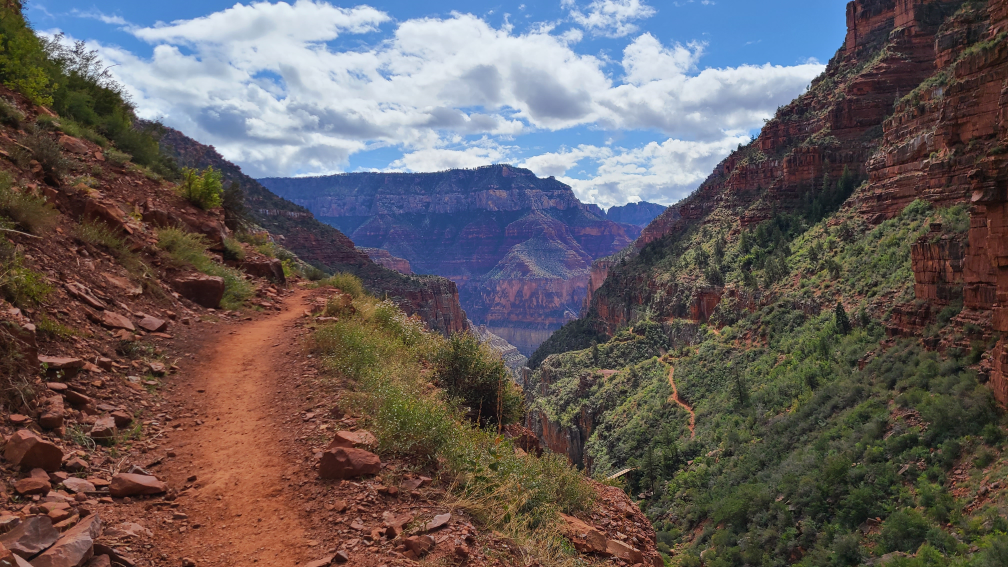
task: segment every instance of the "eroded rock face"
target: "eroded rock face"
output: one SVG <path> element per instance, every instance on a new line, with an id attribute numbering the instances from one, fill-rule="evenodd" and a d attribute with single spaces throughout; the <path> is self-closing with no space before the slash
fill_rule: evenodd
<path id="1" fill-rule="evenodd" d="M 409 261 L 405 259 L 394 256 L 386 250 L 375 248 L 359 248 L 359 250 L 367 254 L 372 261 L 379 265 L 406 275 L 413 274 Z"/>
<path id="2" fill-rule="evenodd" d="M 350 235 L 358 245 L 386 251 L 374 255 L 379 263 L 401 256 L 415 271 L 445 276 L 458 284 L 461 303 L 470 319 L 478 325 L 484 325 L 528 355 L 557 328 L 577 316 L 586 295 L 589 267 L 593 259 L 615 253 L 632 242 L 625 226 L 608 220 L 597 206 L 580 204 L 569 187 L 553 179 L 539 179 L 527 170 L 505 166 L 490 166 L 473 170 L 456 170 L 431 174 L 355 174 L 309 179 L 263 179 L 265 186 L 309 209 L 320 218 Z"/>

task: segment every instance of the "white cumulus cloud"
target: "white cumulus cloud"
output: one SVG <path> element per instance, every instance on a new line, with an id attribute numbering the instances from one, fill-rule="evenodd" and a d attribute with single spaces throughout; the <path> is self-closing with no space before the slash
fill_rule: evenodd
<path id="1" fill-rule="evenodd" d="M 688 193 L 724 155 L 777 108 L 801 92 L 824 67 L 814 62 L 793 66 L 763 65 L 701 70 L 704 44 L 665 44 L 647 32 L 627 40 L 621 58 L 613 61 L 577 51 L 581 32 L 543 24 L 518 33 L 510 23 L 497 28 L 476 15 L 462 14 L 395 21 L 389 14 L 367 6 L 345 8 L 314 0 L 242 4 L 198 18 L 143 27 L 115 21 L 125 30 L 153 46 L 147 57 L 116 46 L 94 44 L 133 97 L 141 116 L 158 119 L 217 149 L 255 176 L 329 173 L 344 170 L 354 154 L 378 148 L 393 148 L 402 153 L 388 168 L 419 171 L 523 160 L 537 172 L 562 177 L 578 162 L 598 169 L 593 181 L 570 180 L 582 197 L 611 205 L 630 195 L 670 202 Z M 524 134 L 579 127 L 616 131 L 653 130 L 668 141 L 635 148 L 583 147 L 528 156 L 514 141 Z M 653 9 L 635 0 L 597 0 L 583 8 L 581 25 L 590 33 L 615 29 L 649 15 Z"/>
<path id="2" fill-rule="evenodd" d="M 561 5 L 570 9 L 570 15 L 571 19 L 595 34 L 610 37 L 622 37 L 636 32 L 638 28 L 634 21 L 648 18 L 655 14 L 655 9 L 637 0 L 593 0 L 584 11 L 578 7 L 575 0 L 562 0 Z"/>

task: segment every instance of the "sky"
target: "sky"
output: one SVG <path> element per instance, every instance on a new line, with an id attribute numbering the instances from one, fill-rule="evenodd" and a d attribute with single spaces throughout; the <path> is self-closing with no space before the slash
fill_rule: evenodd
<path id="1" fill-rule="evenodd" d="M 215 148 L 253 177 L 315 175 L 359 171 L 432 171 L 507 162 L 568 183 L 582 201 L 607 207 L 642 200 L 672 205 L 693 191 L 732 150 L 752 139 L 775 110 L 804 92 L 844 41 L 846 0 L 549 0 L 545 2 L 500 0 L 377 0 L 370 4 L 316 0 L 244 1 L 28 0 L 25 13 L 39 34 L 65 33 L 66 40 L 84 40 L 99 53 L 129 93 L 141 117 L 157 120 Z"/>

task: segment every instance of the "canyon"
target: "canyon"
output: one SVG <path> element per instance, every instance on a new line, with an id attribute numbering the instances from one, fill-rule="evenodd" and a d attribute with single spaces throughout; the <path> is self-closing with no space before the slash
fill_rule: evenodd
<path id="1" fill-rule="evenodd" d="M 458 285 L 460 303 L 472 322 L 517 347 L 522 354 L 529 355 L 561 325 L 577 316 L 588 291 L 591 261 L 616 253 L 629 245 L 642 229 L 637 223 L 645 223 L 665 207 L 644 202 L 609 211 L 630 223 L 613 222 L 598 206 L 580 203 L 570 187 L 552 178 L 541 179 L 528 170 L 505 165 L 493 165 L 474 169 L 412 174 L 390 173 L 357 173 L 311 178 L 272 178 L 259 180 L 270 191 L 310 211 L 320 220 L 344 232 L 359 247 L 380 252 L 369 252 L 381 264 L 446 277 Z"/>

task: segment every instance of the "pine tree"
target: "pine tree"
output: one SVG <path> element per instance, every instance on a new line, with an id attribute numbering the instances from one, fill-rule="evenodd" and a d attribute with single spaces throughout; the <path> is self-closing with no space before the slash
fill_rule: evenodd
<path id="1" fill-rule="evenodd" d="M 835 310 L 835 325 L 838 333 L 842 335 L 848 334 L 851 330 L 851 324 L 847 314 L 841 302 L 838 301 Z"/>

